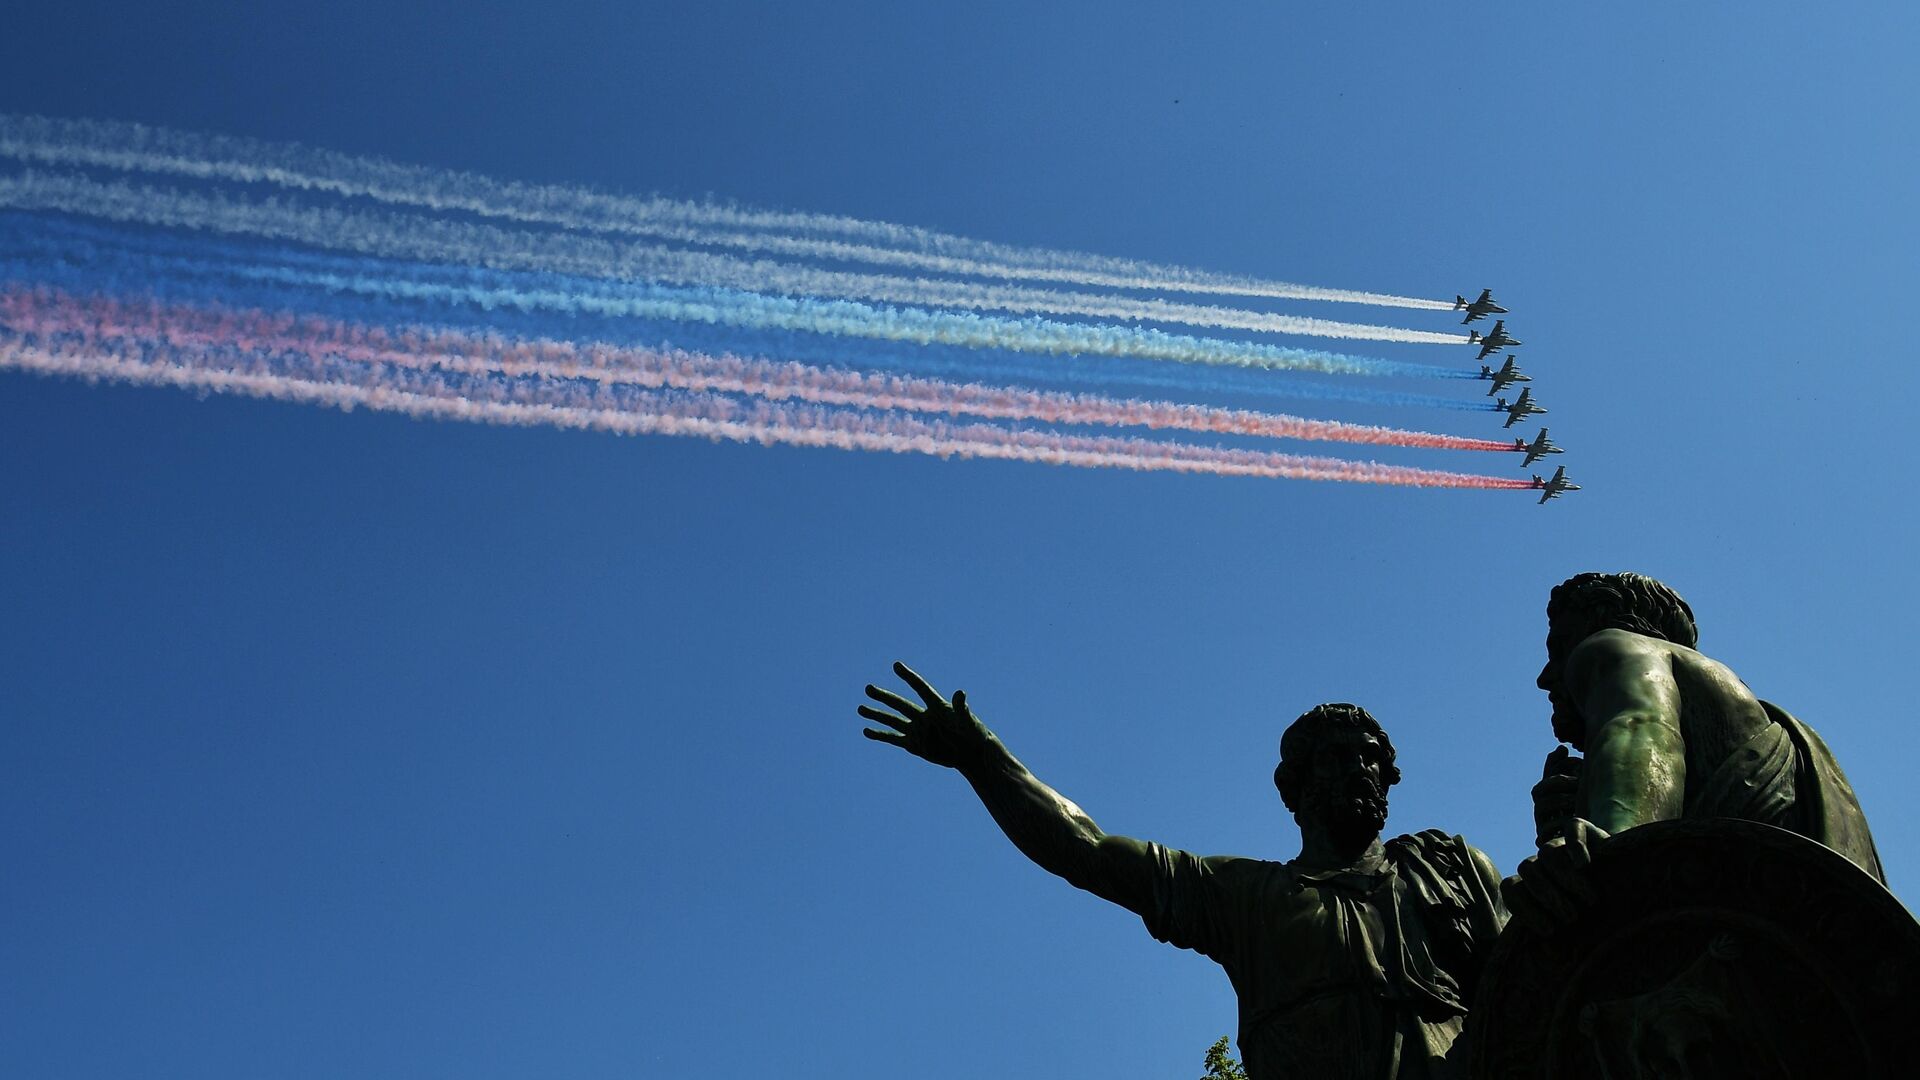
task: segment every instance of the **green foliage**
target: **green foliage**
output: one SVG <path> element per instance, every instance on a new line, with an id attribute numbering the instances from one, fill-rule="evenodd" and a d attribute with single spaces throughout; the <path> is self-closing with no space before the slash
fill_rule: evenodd
<path id="1" fill-rule="evenodd" d="M 1205 1056 L 1206 1074 L 1199 1080 L 1248 1080 L 1247 1074 L 1237 1060 L 1228 1053 L 1229 1038 L 1224 1035 L 1210 1047 Z"/>

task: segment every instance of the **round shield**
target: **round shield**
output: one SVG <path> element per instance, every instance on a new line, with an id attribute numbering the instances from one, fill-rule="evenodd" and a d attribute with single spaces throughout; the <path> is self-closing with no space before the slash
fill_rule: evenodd
<path id="1" fill-rule="evenodd" d="M 1787 830 L 1735 819 L 1660 822 L 1632 829 L 1595 846 L 1590 875 L 1598 899 L 1576 923 L 1547 936 L 1510 924 L 1489 958 L 1467 1026 L 1471 1075 L 1478 1080 L 1624 1080 L 1637 1077 L 1899 1077 L 1913 1075 L 1907 1029 L 1920 1002 L 1920 924 L 1887 889 L 1840 854 Z"/>

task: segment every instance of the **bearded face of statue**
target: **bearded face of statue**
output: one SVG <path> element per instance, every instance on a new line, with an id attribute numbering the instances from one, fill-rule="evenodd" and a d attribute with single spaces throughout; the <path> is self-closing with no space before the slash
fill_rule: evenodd
<path id="1" fill-rule="evenodd" d="M 1342 841 L 1361 842 L 1371 840 L 1384 826 L 1388 814 L 1387 771 L 1391 766 L 1385 743 L 1370 733 L 1350 728 L 1336 728 L 1324 732 L 1312 745 L 1309 758 L 1297 775 L 1301 781 L 1294 813 L 1303 822 L 1316 822 Z"/>

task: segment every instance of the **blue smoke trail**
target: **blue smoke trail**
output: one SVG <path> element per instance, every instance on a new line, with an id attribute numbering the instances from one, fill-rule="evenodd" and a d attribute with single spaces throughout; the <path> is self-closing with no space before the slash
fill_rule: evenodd
<path id="1" fill-rule="evenodd" d="M 1212 391 L 1262 397 L 1351 401 L 1377 404 L 1479 411 L 1481 403 L 1347 385 L 1325 385 L 1295 378 L 1275 379 L 1268 371 L 1180 365 L 1121 357 L 1086 357 L 1068 365 L 996 349 L 982 350 L 939 344 L 903 349 L 863 340 L 650 319 L 588 319 L 555 311 L 506 308 L 480 311 L 378 295 L 332 292 L 296 282 L 227 278 L 232 266 L 163 254 L 154 259 L 135 253 L 142 248 L 170 254 L 181 246 L 163 234 L 136 235 L 84 225 L 45 228 L 45 221 L 0 213 L 0 254 L 0 275 L 24 283 L 53 285 L 75 293 L 134 292 L 180 302 L 306 311 L 351 321 L 486 330 L 515 337 L 605 341 L 611 344 L 679 348 L 714 354 L 760 355 L 830 366 L 1082 386 L 1128 385 L 1187 392 Z M 251 262 L 266 257 L 298 263 L 331 259 L 308 252 L 213 244 L 224 254 Z M 446 274 L 449 268 L 421 265 L 420 273 Z"/>
<path id="2" fill-rule="evenodd" d="M 544 272 L 455 267 L 267 248 L 278 266 L 235 265 L 226 272 L 247 279 L 497 310 L 539 308 L 610 318 L 653 318 L 714 323 L 745 329 L 795 330 L 922 345 L 951 344 L 972 348 L 997 347 L 1051 355 L 1133 357 L 1264 370 L 1444 378 L 1472 378 L 1456 369 L 1305 349 L 1167 333 L 1156 330 L 868 305 L 851 301 L 777 297 L 731 289 L 617 282 Z M 198 238 L 172 245 L 162 256 L 200 265 L 210 258 L 258 260 L 264 250 Z M 168 242 L 68 223 L 56 230 L 94 242 L 165 251 Z"/>

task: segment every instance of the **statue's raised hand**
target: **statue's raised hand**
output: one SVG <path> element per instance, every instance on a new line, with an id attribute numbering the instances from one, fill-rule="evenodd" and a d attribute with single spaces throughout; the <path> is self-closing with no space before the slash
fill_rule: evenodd
<path id="1" fill-rule="evenodd" d="M 993 734 L 973 715 L 967 705 L 964 691 L 956 691 L 951 702 L 940 695 L 926 680 L 902 663 L 896 661 L 892 669 L 922 700 L 918 706 L 903 696 L 870 684 L 865 687 L 865 695 L 895 711 L 891 712 L 865 705 L 858 706 L 859 715 L 893 730 L 862 729 L 864 736 L 894 745 L 935 764 L 961 769 L 978 761 L 994 739 Z"/>
<path id="2" fill-rule="evenodd" d="M 1578 797 L 1584 759 L 1572 756 L 1566 747 L 1559 746 L 1548 755 L 1543 770 L 1543 779 L 1532 788 L 1537 847 L 1544 847 L 1550 840 L 1565 833 L 1582 810 Z"/>

